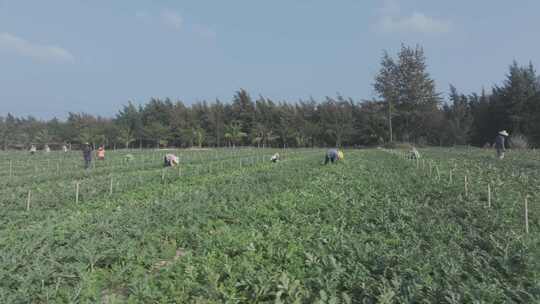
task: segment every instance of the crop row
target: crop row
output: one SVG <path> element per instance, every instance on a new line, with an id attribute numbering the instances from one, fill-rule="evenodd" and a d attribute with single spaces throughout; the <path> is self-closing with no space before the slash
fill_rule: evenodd
<path id="1" fill-rule="evenodd" d="M 131 161 L 125 161 L 123 157 L 109 158 L 103 161 L 95 161 L 91 170 L 85 170 L 80 163 L 74 168 L 58 165 L 54 170 L 47 170 L 46 167 L 38 173 L 34 173 L 32 170 L 26 174 L 8 177 L 4 177 L 0 182 L 0 186 L 10 187 L 28 184 L 38 184 L 55 180 L 83 179 L 89 176 L 106 175 L 114 174 L 120 172 L 154 169 L 163 165 L 162 155 L 149 154 L 147 155 L 142 154 Z M 236 151 L 220 154 L 209 153 L 205 154 L 179 154 L 181 164 L 199 164 L 211 161 L 217 161 L 229 159 L 240 159 L 244 157 L 263 157 L 260 151 L 254 150 L 245 150 L 241 151 Z M 267 155 L 263 155 L 266 157 L 270 157 Z"/>
<path id="2" fill-rule="evenodd" d="M 54 173 L 60 174 L 69 171 L 82 171 L 83 167 L 83 161 L 81 153 L 70 152 L 69 154 L 51 157 L 47 155 L 36 155 L 32 156 L 26 155 L 23 160 L 16 160 L 22 157 L 15 152 L 11 152 L 12 159 L 0 161 L 0 177 L 7 179 L 18 177 L 24 178 L 32 176 L 47 175 Z M 114 166 L 125 166 L 130 163 L 133 166 L 141 166 L 148 163 L 152 163 L 161 162 L 165 153 L 173 153 L 179 156 L 182 162 L 186 162 L 201 161 L 209 159 L 217 159 L 225 157 L 234 156 L 238 157 L 248 152 L 254 154 L 261 150 L 253 149 L 221 149 L 219 150 L 206 150 L 198 151 L 182 150 L 160 151 L 140 151 L 128 152 L 124 151 L 108 152 L 105 161 L 95 161 L 92 163 L 93 169 L 98 168 Z M 129 154 L 134 157 L 131 161 L 125 157 Z"/>
<path id="3" fill-rule="evenodd" d="M 12 220 L 15 209 L 22 213 L 29 212 L 39 213 L 41 217 L 45 217 L 54 212 L 59 208 L 104 199 L 109 199 L 124 193 L 132 191 L 137 188 L 144 188 L 153 185 L 158 187 L 193 176 L 209 174 L 226 173 L 237 168 L 252 166 L 262 163 L 269 162 L 270 155 L 257 154 L 253 155 L 245 154 L 231 158 L 208 160 L 204 162 L 186 163 L 174 168 L 163 168 L 161 164 L 147 167 L 143 170 L 131 169 L 127 168 L 110 175 L 106 175 L 101 172 L 84 175 L 84 178 L 75 180 L 71 179 L 51 179 L 40 183 L 28 184 L 7 188 L 0 191 L 0 215 L 6 222 Z M 285 155 L 284 161 L 288 161 L 306 154 L 320 153 L 316 151 L 292 151 Z"/>
<path id="4" fill-rule="evenodd" d="M 523 233 L 526 229 L 526 221 L 529 225 L 540 226 L 540 183 L 539 176 L 525 174 L 521 167 L 515 168 L 513 173 L 509 167 L 514 165 L 507 160 L 502 162 L 487 158 L 482 160 L 468 159 L 449 153 L 444 157 L 436 153 L 431 154 L 429 149 L 425 154 L 429 157 L 416 160 L 410 158 L 406 152 L 385 150 L 394 154 L 404 160 L 408 161 L 410 168 L 425 178 L 427 183 L 432 183 L 437 187 L 450 189 L 465 202 L 478 202 L 483 208 L 495 210 L 495 214 L 506 224 L 507 228 L 518 233 Z M 431 155 L 435 155 L 435 159 L 430 159 Z M 536 227 L 536 233 L 540 232 Z M 527 207 L 524 206 L 527 200 Z"/>

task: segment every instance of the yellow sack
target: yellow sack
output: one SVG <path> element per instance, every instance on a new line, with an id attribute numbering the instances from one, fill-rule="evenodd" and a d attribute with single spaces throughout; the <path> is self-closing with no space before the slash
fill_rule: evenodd
<path id="1" fill-rule="evenodd" d="M 343 160 L 344 159 L 344 155 L 342 151 L 338 151 L 338 158 L 339 160 Z"/>

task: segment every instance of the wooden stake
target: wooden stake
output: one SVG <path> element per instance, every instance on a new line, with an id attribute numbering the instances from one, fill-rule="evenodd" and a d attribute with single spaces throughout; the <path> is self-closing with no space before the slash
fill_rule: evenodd
<path id="1" fill-rule="evenodd" d="M 110 195 L 113 195 L 113 176 L 111 176 L 110 181 Z"/>
<path id="2" fill-rule="evenodd" d="M 80 203 L 79 202 L 79 196 L 80 184 L 78 181 L 76 184 L 76 204 Z"/>
<path id="3" fill-rule="evenodd" d="M 437 176 L 437 180 L 440 181 L 441 179 L 440 171 L 439 170 L 438 166 L 434 167 L 436 168 Z"/>
<path id="4" fill-rule="evenodd" d="M 489 183 L 488 184 L 487 188 L 488 194 L 488 208 L 491 208 L 491 187 Z"/>
<path id="5" fill-rule="evenodd" d="M 165 169 L 163 169 L 162 172 L 162 177 L 161 175 L 162 183 L 165 179 Z"/>
<path id="6" fill-rule="evenodd" d="M 467 175 L 465 175 L 464 180 L 464 184 L 465 196 L 468 196 L 468 179 Z"/>
<path id="7" fill-rule="evenodd" d="M 528 211 L 528 194 L 525 198 L 525 228 L 526 234 L 529 234 L 529 228 Z"/>
<path id="8" fill-rule="evenodd" d="M 29 190 L 28 193 L 27 198 L 26 211 L 29 211 L 30 210 L 31 196 L 31 190 Z"/>
<path id="9" fill-rule="evenodd" d="M 12 160 L 10 160 L 9 165 L 9 176 L 11 179 L 12 175 L 13 167 Z"/>
<path id="10" fill-rule="evenodd" d="M 453 169 L 451 169 L 449 173 L 449 184 L 452 184 L 453 182 Z"/>

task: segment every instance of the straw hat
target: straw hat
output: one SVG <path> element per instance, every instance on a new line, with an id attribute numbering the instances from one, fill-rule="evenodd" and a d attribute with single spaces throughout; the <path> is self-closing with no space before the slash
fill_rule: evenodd
<path id="1" fill-rule="evenodd" d="M 499 134 L 505 136 L 509 136 L 508 132 L 505 130 L 501 131 L 500 130 Z"/>

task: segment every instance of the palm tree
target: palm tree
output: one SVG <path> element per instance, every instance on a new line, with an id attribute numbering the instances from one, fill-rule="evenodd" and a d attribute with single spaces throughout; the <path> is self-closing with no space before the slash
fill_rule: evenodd
<path id="1" fill-rule="evenodd" d="M 225 138 L 229 139 L 230 144 L 232 142 L 233 147 L 240 142 L 243 138 L 247 136 L 247 134 L 246 133 L 241 131 L 242 127 L 241 123 L 237 121 L 236 121 L 231 122 L 227 127 L 227 131 L 225 134 Z"/>
<path id="2" fill-rule="evenodd" d="M 265 125 L 260 123 L 258 123 L 255 128 L 254 133 L 255 137 L 253 139 L 253 143 L 257 144 L 259 148 L 262 143 L 262 147 L 266 147 L 269 143 L 274 141 L 280 137 L 274 134 L 272 130 Z"/>

